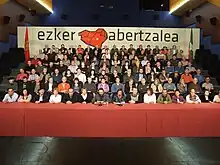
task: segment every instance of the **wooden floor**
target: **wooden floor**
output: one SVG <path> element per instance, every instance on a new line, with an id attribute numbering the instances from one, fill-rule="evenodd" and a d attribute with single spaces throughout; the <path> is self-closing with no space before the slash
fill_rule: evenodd
<path id="1" fill-rule="evenodd" d="M 2 137 L 0 139 L 0 165 L 220 165 L 220 139 L 205 138 L 201 139 L 185 138 L 180 138 L 136 139 L 107 139 L 101 138 L 97 139 L 79 138 L 51 138 L 47 137 L 43 138 L 24 138 Z"/>

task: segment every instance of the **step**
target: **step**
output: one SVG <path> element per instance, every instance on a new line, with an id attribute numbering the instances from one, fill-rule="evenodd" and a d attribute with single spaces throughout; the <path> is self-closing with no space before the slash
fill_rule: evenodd
<path id="1" fill-rule="evenodd" d="M 208 70 L 202 70 L 201 72 L 203 76 L 208 76 L 209 75 Z"/>
<path id="2" fill-rule="evenodd" d="M 210 77 L 210 82 L 214 85 L 218 85 L 218 82 L 216 78 L 214 77 Z"/>

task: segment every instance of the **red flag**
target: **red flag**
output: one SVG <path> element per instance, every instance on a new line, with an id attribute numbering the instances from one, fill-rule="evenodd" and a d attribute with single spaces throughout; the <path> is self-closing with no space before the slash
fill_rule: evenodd
<path id="1" fill-rule="evenodd" d="M 29 40 L 28 29 L 26 26 L 25 37 L 24 49 L 25 55 L 25 59 L 26 63 L 30 60 L 30 56 L 29 45 Z"/>

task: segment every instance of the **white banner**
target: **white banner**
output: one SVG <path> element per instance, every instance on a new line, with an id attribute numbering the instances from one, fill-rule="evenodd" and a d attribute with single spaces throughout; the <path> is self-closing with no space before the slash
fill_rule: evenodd
<path id="1" fill-rule="evenodd" d="M 189 54 L 188 53 L 190 40 L 193 40 L 193 49 L 194 51 L 199 48 L 200 40 L 200 30 L 195 28 L 192 29 L 188 28 L 155 28 L 121 27 L 28 27 L 29 49 L 30 49 L 31 57 L 38 54 L 40 49 L 44 49 L 45 45 L 50 45 L 48 46 L 54 45 L 59 48 L 60 48 L 63 43 L 67 48 L 72 47 L 78 48 L 76 47 L 81 44 L 83 48 L 89 45 L 92 47 L 99 46 L 97 47 L 102 47 L 106 44 L 110 49 L 114 44 L 119 48 L 123 45 L 125 45 L 127 49 L 131 43 L 136 47 L 141 44 L 145 47 L 150 44 L 152 48 L 158 45 L 161 49 L 164 45 L 170 48 L 174 45 L 176 45 L 178 49 L 182 49 L 185 55 Z M 25 35 L 26 27 L 18 27 L 18 47 L 24 48 L 25 42 Z"/>

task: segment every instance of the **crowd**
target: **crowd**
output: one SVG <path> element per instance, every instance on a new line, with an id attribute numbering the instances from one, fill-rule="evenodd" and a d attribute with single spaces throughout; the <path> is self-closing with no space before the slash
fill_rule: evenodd
<path id="1" fill-rule="evenodd" d="M 202 102 L 211 103 L 220 103 L 220 92 L 215 96 L 214 89 L 209 77 L 203 77 L 199 68 L 195 68 L 185 56 L 183 51 L 177 49 L 175 45 L 171 48 L 164 47 L 160 49 L 157 45 L 154 49 L 149 44 L 145 49 L 141 44 L 136 50 L 131 43 L 128 49 L 124 46 L 117 48 L 114 44 L 113 48 L 109 48 L 105 45 L 102 49 L 97 47 L 93 49 L 89 46 L 84 48 L 80 45 L 76 48 L 66 48 L 63 43 L 59 49 L 53 44 L 51 48 L 47 45 L 32 59 L 28 61 L 26 66 L 22 68 L 16 78 L 9 78 L 8 90 L 2 102 L 8 102 L 59 103 L 63 102 L 68 104 L 77 103 L 92 103 L 100 105 L 110 103 L 121 105 L 128 103 L 132 104 L 137 103 L 148 103 L 152 104 L 159 103 L 163 104 L 174 103 L 182 104 L 187 103 L 197 104 Z"/>

